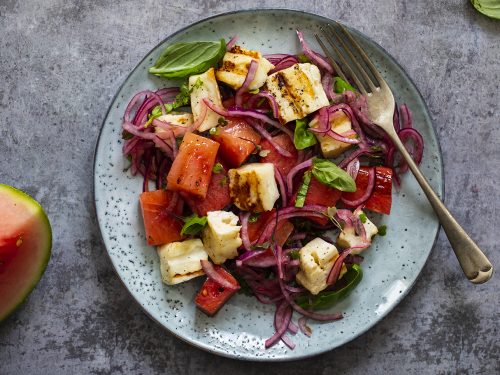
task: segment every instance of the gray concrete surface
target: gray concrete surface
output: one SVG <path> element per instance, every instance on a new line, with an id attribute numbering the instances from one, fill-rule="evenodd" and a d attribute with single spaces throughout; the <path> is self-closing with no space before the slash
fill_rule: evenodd
<path id="1" fill-rule="evenodd" d="M 446 202 L 496 265 L 500 265 L 498 226 L 500 194 L 500 90 L 500 24 L 475 12 L 467 0 L 420 1 L 352 0 L 334 1 L 225 1 L 203 0 L 181 1 L 152 1 L 0 0 L 0 181 L 26 190 L 44 204 L 54 228 L 53 256 L 46 274 L 25 305 L 0 327 L 0 374 L 108 374 L 115 373 L 224 374 L 228 373 L 351 374 L 500 374 L 500 285 L 498 272 L 487 285 L 473 286 L 463 277 L 446 238 L 442 233 L 422 275 L 411 293 L 389 316 L 363 336 L 332 352 L 299 363 L 251 364 L 214 356 L 185 344 L 159 328 L 142 313 L 115 276 L 100 239 L 92 204 L 92 159 L 95 142 L 109 102 L 126 75 L 155 44 L 171 32 L 201 18 L 221 12 L 248 7 L 293 7 L 340 19 L 372 37 L 394 55 L 413 78 L 427 102 L 440 137 L 446 170 Z"/>

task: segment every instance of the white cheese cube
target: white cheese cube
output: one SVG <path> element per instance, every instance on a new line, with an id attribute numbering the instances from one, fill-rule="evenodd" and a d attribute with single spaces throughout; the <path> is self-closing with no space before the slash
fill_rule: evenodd
<path id="1" fill-rule="evenodd" d="M 296 277 L 298 282 L 313 294 L 317 294 L 328 286 L 326 281 L 336 259 L 338 258 L 339 254 L 335 246 L 327 242 L 320 238 L 315 238 L 303 247 L 300 251 L 300 270 Z M 340 274 L 340 278 L 347 271 L 346 267 L 343 263 Z"/>
<path id="2" fill-rule="evenodd" d="M 255 75 L 249 86 L 249 90 L 259 89 L 266 81 L 268 72 L 274 68 L 274 65 L 270 63 L 267 59 L 263 58 L 260 52 L 251 50 L 244 49 L 239 46 L 234 46 L 231 50 L 224 55 L 221 68 L 216 71 L 216 76 L 218 81 L 223 82 L 227 84 L 236 90 L 242 86 L 248 73 L 249 67 L 252 60 L 256 61 L 258 65 Z"/>
<path id="3" fill-rule="evenodd" d="M 207 98 L 218 106 L 222 106 L 221 96 L 214 72 L 214 68 L 211 68 L 204 73 L 199 75 L 193 75 L 189 77 L 189 88 L 192 89 L 190 98 L 192 111 L 195 121 L 197 120 L 202 112 L 203 106 L 205 106 L 203 99 Z M 207 108 L 207 112 L 205 117 L 198 129 L 200 132 L 205 131 L 213 127 L 217 126 L 220 115 Z"/>
<path id="4" fill-rule="evenodd" d="M 336 158 L 352 146 L 351 144 L 339 141 L 327 135 L 315 134 L 316 137 L 320 143 L 322 153 L 325 158 Z M 341 135 L 351 130 L 352 130 L 351 122 L 348 116 L 343 111 L 339 111 L 330 116 L 330 125 L 332 130 Z M 309 124 L 310 127 L 315 128 L 318 126 L 318 119 L 315 117 Z M 357 136 L 354 134 L 347 137 L 352 138 Z"/>
<path id="5" fill-rule="evenodd" d="M 157 120 L 173 125 L 172 130 L 175 137 L 181 134 L 183 128 L 187 128 L 193 124 L 193 116 L 191 113 L 177 112 L 172 112 L 167 114 L 159 116 Z M 170 131 L 156 125 L 155 131 L 159 136 L 163 138 L 170 137 L 171 133 Z"/>
<path id="6" fill-rule="evenodd" d="M 337 243 L 340 247 L 345 248 L 355 247 L 365 244 L 361 236 L 356 235 L 354 228 L 351 227 L 341 232 L 337 240 Z M 372 237 L 378 233 L 378 229 L 376 225 L 371 222 L 367 217 L 366 220 L 363 224 L 366 234 L 367 239 L 370 243 L 368 245 L 358 249 L 354 249 L 351 254 L 359 254 L 370 246 L 371 242 Z M 364 212 L 360 211 L 360 215 Z"/>
<path id="7" fill-rule="evenodd" d="M 216 264 L 222 264 L 228 259 L 232 259 L 239 255 L 237 250 L 242 244 L 240 233 L 241 226 L 237 226 L 238 218 L 234 213 L 225 211 L 211 211 L 207 213 L 207 225 L 204 229 L 202 235 L 202 239 L 207 252 L 211 259 Z"/>
<path id="8" fill-rule="evenodd" d="M 279 108 L 279 119 L 282 124 L 286 123 L 290 121 L 303 118 L 307 115 L 321 108 L 329 105 L 328 99 L 321 83 L 321 77 L 319 69 L 315 65 L 308 63 L 296 64 L 290 67 L 274 73 L 267 77 L 266 84 L 268 90 L 275 98 Z"/>
<path id="9" fill-rule="evenodd" d="M 274 165 L 271 163 L 250 163 L 236 169 L 232 169 L 228 170 L 230 195 L 235 205 L 242 210 L 257 212 L 269 211 L 273 209 L 274 204 L 280 196 L 274 174 Z"/>
<path id="10" fill-rule="evenodd" d="M 204 274 L 201 265 L 200 260 L 208 260 L 208 255 L 200 239 L 193 239 L 180 242 L 174 242 L 157 247 L 157 251 L 160 258 L 160 267 L 163 283 L 170 285 L 178 284 Z"/>

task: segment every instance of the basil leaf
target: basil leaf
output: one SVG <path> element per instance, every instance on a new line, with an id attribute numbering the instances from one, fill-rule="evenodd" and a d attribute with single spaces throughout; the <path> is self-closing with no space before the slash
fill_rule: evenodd
<path id="1" fill-rule="evenodd" d="M 313 158 L 313 166 L 312 173 L 317 180 L 327 186 L 338 189 L 338 190 L 348 192 L 356 192 L 356 186 L 355 182 L 352 178 L 347 172 L 340 168 L 332 162 L 328 160 L 319 158 Z"/>
<path id="2" fill-rule="evenodd" d="M 181 230 L 181 235 L 198 235 L 202 230 L 205 226 L 207 222 L 207 216 L 199 217 L 198 216 L 194 214 L 190 216 L 183 218 L 184 222 L 185 222 Z"/>
<path id="3" fill-rule="evenodd" d="M 366 223 L 367 219 L 367 218 L 366 214 L 362 212 L 362 213 L 359 214 L 359 218 L 360 220 L 363 224 Z"/>
<path id="4" fill-rule="evenodd" d="M 212 171 L 213 173 L 217 173 L 216 174 L 224 171 L 224 168 L 222 164 L 220 163 L 216 163 L 213 168 Z"/>
<path id="5" fill-rule="evenodd" d="M 338 280 L 339 286 L 334 290 L 321 292 L 315 296 L 309 295 L 303 295 L 297 298 L 296 303 L 303 308 L 317 310 L 330 308 L 338 302 L 346 297 L 359 283 L 363 277 L 363 273 L 361 267 L 354 263 L 339 281 Z"/>
<path id="6" fill-rule="evenodd" d="M 303 180 L 296 197 L 295 206 L 299 208 L 304 206 L 306 197 L 309 187 L 311 179 L 312 173 L 311 175 L 311 171 L 306 171 L 303 176 Z"/>
<path id="7" fill-rule="evenodd" d="M 343 93 L 345 91 L 349 91 L 356 92 L 355 88 L 347 82 L 343 80 L 343 79 L 339 77 L 335 77 L 334 80 L 334 84 L 335 92 L 339 94 Z"/>
<path id="8" fill-rule="evenodd" d="M 499 4 L 498 0 L 471 0 L 471 2 L 476 9 L 477 10 L 483 14 L 489 17 L 496 19 L 500 19 L 500 4 Z"/>
<path id="9" fill-rule="evenodd" d="M 223 57 L 226 51 L 226 46 L 224 38 L 217 42 L 212 41 L 206 42 L 188 42 L 176 43 L 166 48 L 160 56 L 153 67 L 149 68 L 149 72 L 160 77 L 171 78 L 175 78 L 186 77 L 190 75 L 201 73 L 216 65 L 219 60 Z"/>
<path id="10" fill-rule="evenodd" d="M 294 133 L 294 144 L 296 149 L 301 150 L 306 148 L 312 146 L 317 143 L 316 136 L 315 138 L 314 134 L 307 129 L 307 122 L 304 118 L 300 120 L 296 120 L 296 125 Z"/>

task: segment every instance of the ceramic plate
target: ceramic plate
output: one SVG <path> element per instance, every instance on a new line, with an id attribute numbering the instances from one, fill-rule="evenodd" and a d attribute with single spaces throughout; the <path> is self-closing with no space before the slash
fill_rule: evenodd
<path id="1" fill-rule="evenodd" d="M 424 265 L 433 246 L 439 227 L 438 222 L 413 176 L 405 176 L 402 191 L 394 192 L 391 216 L 376 218 L 377 224 L 387 224 L 388 232 L 385 237 L 377 237 L 373 245 L 365 254 L 363 280 L 350 296 L 336 306 L 334 310 L 344 312 L 344 320 L 325 324 L 309 323 L 314 333 L 310 339 L 299 333 L 293 339 L 297 346 L 293 351 L 280 343 L 269 349 L 264 349 L 264 340 L 274 334 L 273 323 L 274 306 L 262 305 L 253 298 L 242 295 L 234 296 L 215 317 L 208 317 L 196 309 L 193 299 L 201 284 L 201 278 L 173 287 L 162 284 L 158 258 L 153 248 L 146 245 L 138 199 L 143 179 L 123 172 L 127 162 L 122 154 L 121 121 L 125 107 L 135 93 L 145 89 L 153 89 L 179 84 L 149 75 L 147 71 L 165 47 L 172 43 L 183 41 L 216 40 L 236 35 L 245 47 L 267 53 L 300 53 L 300 48 L 294 29 L 301 29 L 314 49 L 319 50 L 313 35 L 328 19 L 315 15 L 291 10 L 252 10 L 219 15 L 196 23 L 171 35 L 151 51 L 128 76 L 112 102 L 103 125 L 96 149 L 94 171 L 95 205 L 102 237 L 114 268 L 128 290 L 149 316 L 176 336 L 202 349 L 228 357 L 252 360 L 290 360 L 315 355 L 342 345 L 363 333 L 379 321 L 400 302 L 414 284 Z M 415 126 L 426 140 L 422 169 L 436 192 L 443 192 L 443 171 L 439 144 L 423 99 L 415 86 L 405 72 L 386 51 L 362 34 L 353 30 L 356 37 L 378 65 L 392 88 L 397 101 L 407 103 L 413 112 Z"/>

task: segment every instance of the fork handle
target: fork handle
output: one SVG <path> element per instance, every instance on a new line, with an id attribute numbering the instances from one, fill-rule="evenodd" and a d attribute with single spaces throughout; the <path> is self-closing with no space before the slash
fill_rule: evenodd
<path id="1" fill-rule="evenodd" d="M 486 256 L 455 219 L 445 206 L 431 187 L 397 135 L 395 131 L 391 131 L 388 135 L 404 158 L 413 174 L 420 185 L 432 206 L 448 238 L 462 269 L 466 276 L 472 283 L 479 284 L 483 283 L 489 280 L 493 273 L 493 266 Z"/>

